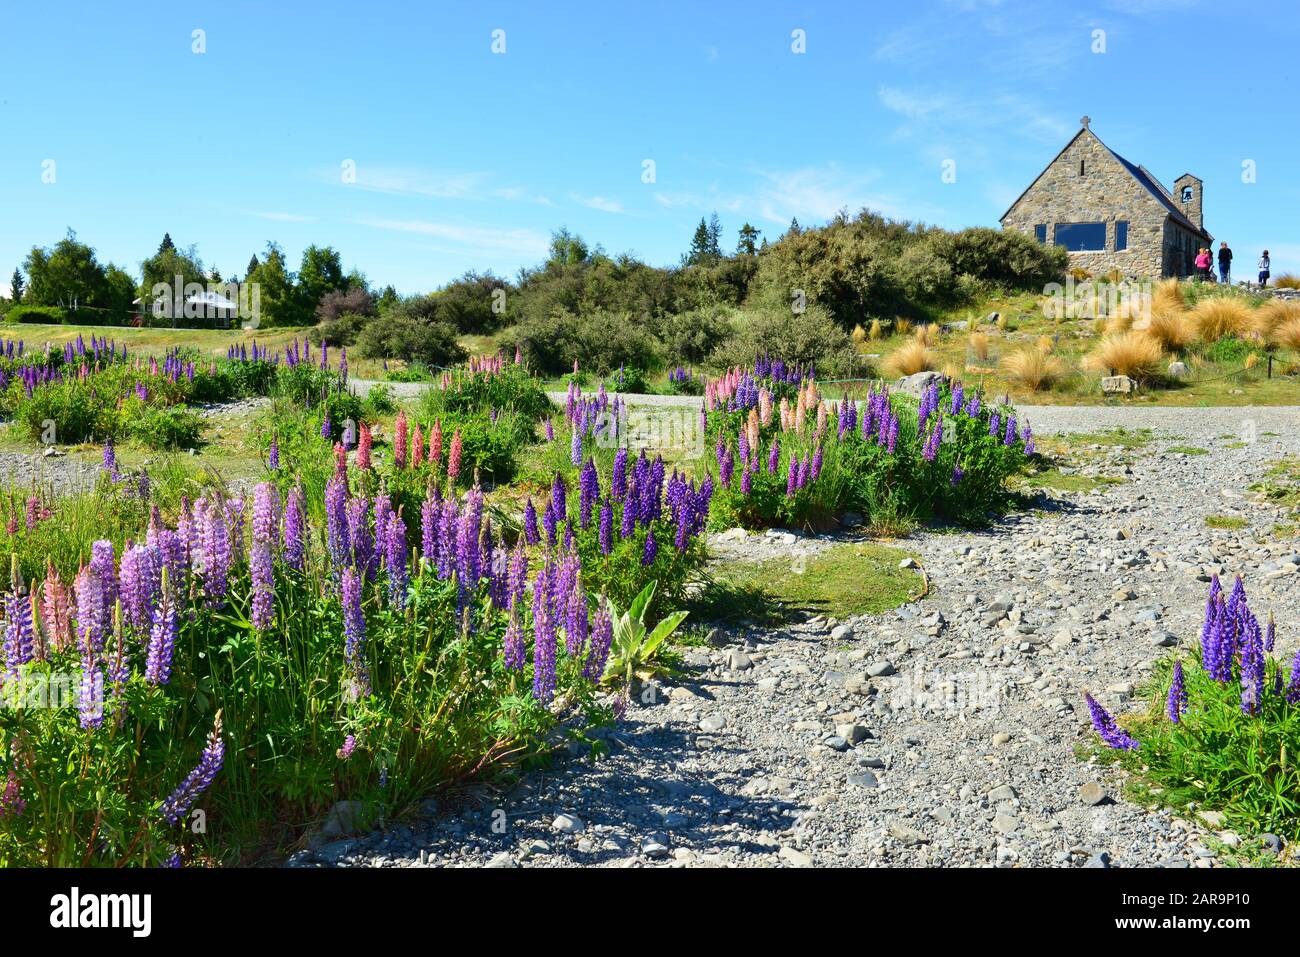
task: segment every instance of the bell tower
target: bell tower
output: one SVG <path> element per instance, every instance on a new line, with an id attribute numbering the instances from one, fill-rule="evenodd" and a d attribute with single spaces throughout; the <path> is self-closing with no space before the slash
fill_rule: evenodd
<path id="1" fill-rule="evenodd" d="M 1174 182 L 1174 197 L 1182 213 L 1198 228 L 1203 229 L 1203 181 L 1187 172 Z"/>

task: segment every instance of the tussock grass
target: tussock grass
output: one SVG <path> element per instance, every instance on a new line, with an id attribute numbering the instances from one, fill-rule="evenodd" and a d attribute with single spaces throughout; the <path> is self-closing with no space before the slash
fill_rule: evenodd
<path id="1" fill-rule="evenodd" d="M 1065 374 L 1065 366 L 1061 360 L 1037 347 L 1030 347 L 1008 354 L 1002 362 L 1003 370 L 1009 378 L 1022 387 L 1034 391 L 1049 389 Z"/>
<path id="2" fill-rule="evenodd" d="M 1267 343 L 1278 346 L 1276 335 L 1279 328 L 1300 319 L 1300 302 L 1295 302 L 1271 298 L 1253 311 L 1251 330 Z"/>
<path id="3" fill-rule="evenodd" d="M 1300 289 L 1300 276 L 1290 273 L 1283 273 L 1277 277 L 1274 281 L 1275 286 L 1279 288 L 1296 289 Z"/>
<path id="4" fill-rule="evenodd" d="M 1152 297 L 1152 306 L 1153 312 L 1166 311 L 1180 311 L 1186 309 L 1186 303 L 1179 280 L 1170 278 L 1155 284 Z"/>
<path id="5" fill-rule="evenodd" d="M 1252 312 L 1241 300 L 1233 298 L 1216 297 L 1203 300 L 1191 312 L 1188 317 L 1193 324 L 1198 338 L 1207 343 L 1211 343 L 1230 336 L 1239 336 L 1252 326 Z"/>
<path id="6" fill-rule="evenodd" d="M 932 348 L 938 344 L 940 338 L 939 327 L 935 324 L 925 324 L 917 327 L 914 332 L 913 337 L 915 341 L 922 344 L 927 347 Z"/>
<path id="7" fill-rule="evenodd" d="M 974 357 L 982 361 L 987 361 L 990 353 L 990 340 L 988 334 L 977 332 L 970 335 L 969 342 L 971 350 Z"/>
<path id="8" fill-rule="evenodd" d="M 1127 376 L 1141 382 L 1149 380 L 1158 374 L 1166 354 L 1160 342 L 1145 332 L 1131 331 L 1119 334 L 1105 336 L 1094 352 L 1088 356 L 1091 367 L 1104 371 Z"/>
<path id="9" fill-rule="evenodd" d="M 1194 339 L 1195 332 L 1184 312 L 1171 310 L 1162 310 L 1153 313 L 1144 331 L 1160 344 L 1161 348 L 1169 352 L 1180 352 Z"/>
<path id="10" fill-rule="evenodd" d="M 1296 318 L 1278 326 L 1273 333 L 1273 341 L 1278 345 L 1291 350 L 1300 352 L 1300 318 Z"/>
<path id="11" fill-rule="evenodd" d="M 897 375 L 904 376 L 935 369 L 936 355 L 922 342 L 913 338 L 895 350 L 886 360 L 887 368 Z"/>
<path id="12" fill-rule="evenodd" d="M 1045 334 L 1038 337 L 1037 344 L 1039 351 L 1045 355 L 1052 353 L 1055 348 L 1055 342 L 1051 336 Z"/>
<path id="13" fill-rule="evenodd" d="M 1120 312 L 1105 320 L 1103 327 L 1104 333 L 1108 335 L 1116 335 L 1128 332 L 1133 328 L 1133 318 L 1125 312 Z"/>
<path id="14" fill-rule="evenodd" d="M 883 329 L 883 325 L 879 319 L 873 319 L 868 329 L 868 338 L 872 341 L 877 341 L 883 338 L 884 333 Z"/>

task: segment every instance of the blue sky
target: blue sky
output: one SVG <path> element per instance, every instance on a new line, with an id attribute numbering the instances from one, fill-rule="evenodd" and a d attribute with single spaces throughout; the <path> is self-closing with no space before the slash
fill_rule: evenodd
<path id="1" fill-rule="evenodd" d="M 1300 21 L 1292 4 L 1137 0 L 1085 3 L 976 0 L 893 3 L 435 3 L 46 3 L 5 3 L 0 51 L 0 286 L 33 244 L 52 245 L 70 227 L 101 256 L 135 271 L 166 231 L 229 275 L 274 238 L 295 264 L 308 243 L 331 244 L 375 283 L 425 291 L 471 268 L 507 275 L 542 258 L 551 230 L 564 224 L 611 252 L 629 251 L 655 264 L 676 263 L 700 217 L 718 211 L 729 246 L 746 219 L 775 239 L 794 216 L 807 225 L 865 205 L 889 215 L 948 226 L 994 225 L 1009 204 L 1076 131 L 1083 113 L 1106 144 L 1169 183 L 1188 170 L 1204 178 L 1206 226 L 1250 264 L 1265 245 L 1274 252 L 1274 272 L 1300 269 L 1298 139 L 1290 102 Z M 203 30 L 207 52 L 193 53 L 194 30 Z M 494 30 L 504 30 L 505 53 L 492 52 Z M 1256 182 L 1241 181 L 1246 160 L 1255 161 Z M 795 30 L 805 31 L 806 53 L 793 52 Z M 344 162 L 355 163 L 355 182 L 343 182 Z M 642 182 L 646 159 L 654 162 L 654 183 Z M 54 183 L 41 181 L 47 160 L 54 160 Z M 955 183 L 941 179 L 948 160 L 955 162 Z"/>

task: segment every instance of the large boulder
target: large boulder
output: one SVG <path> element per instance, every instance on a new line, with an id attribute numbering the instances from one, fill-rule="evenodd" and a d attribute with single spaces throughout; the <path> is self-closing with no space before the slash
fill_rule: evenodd
<path id="1" fill-rule="evenodd" d="M 899 379 L 894 386 L 894 391 L 913 395 L 919 397 L 934 383 L 942 383 L 944 377 L 941 373 L 933 371 L 926 371 L 913 374 Z"/>

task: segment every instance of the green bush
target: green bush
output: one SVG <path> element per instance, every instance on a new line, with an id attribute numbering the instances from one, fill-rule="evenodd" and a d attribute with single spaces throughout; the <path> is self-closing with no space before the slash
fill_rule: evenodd
<path id="1" fill-rule="evenodd" d="M 11 307 L 5 317 L 5 321 L 12 323 L 61 324 L 67 321 L 68 311 L 61 307 L 53 306 L 41 306 L 20 304 Z"/>
<path id="2" fill-rule="evenodd" d="M 751 365 L 760 352 L 782 357 L 788 364 L 815 365 L 819 379 L 854 374 L 852 343 L 847 333 L 835 322 L 827 308 L 810 303 L 802 314 L 792 314 L 788 307 L 767 303 L 747 312 L 744 318 L 736 322 L 736 333 L 716 349 L 710 360 L 713 365 L 724 367 Z"/>
<path id="3" fill-rule="evenodd" d="M 356 340 L 361 357 L 375 359 L 401 359 L 421 362 L 429 366 L 451 366 L 464 360 L 468 354 L 458 342 L 456 329 L 449 324 L 440 322 L 425 323 L 394 309 L 370 321 L 361 331 Z"/>
<path id="4" fill-rule="evenodd" d="M 595 310 L 580 314 L 561 310 L 547 317 L 526 320 L 502 334 L 502 343 L 509 352 L 519 347 L 530 368 L 545 374 L 560 375 L 572 370 L 575 359 L 581 369 L 606 374 L 623 366 L 634 366 L 647 369 L 658 369 L 662 362 L 659 344 L 649 330 L 629 314 L 616 314 Z"/>

